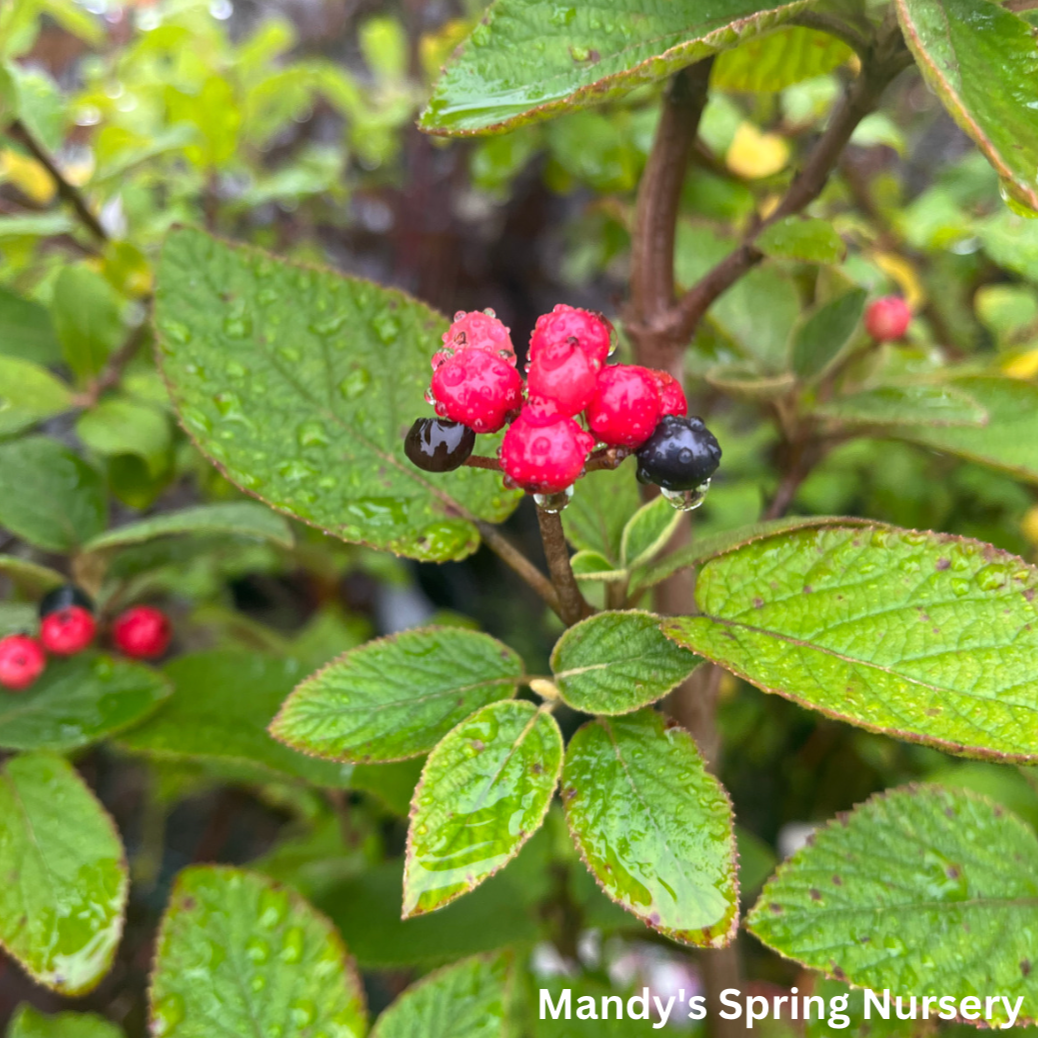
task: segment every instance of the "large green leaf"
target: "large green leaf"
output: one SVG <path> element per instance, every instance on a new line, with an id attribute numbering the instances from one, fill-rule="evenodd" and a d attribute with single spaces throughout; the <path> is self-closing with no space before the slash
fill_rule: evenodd
<path id="1" fill-rule="evenodd" d="M 968 394 L 952 385 L 924 384 L 882 386 L 834 398 L 813 408 L 815 414 L 850 424 L 878 425 L 905 424 L 928 426 L 981 426 L 987 423 L 988 413 Z"/>
<path id="2" fill-rule="evenodd" d="M 165 243 L 157 275 L 156 316 L 162 365 L 175 405 L 189 434 L 230 479 L 275 507 L 338 536 L 427 561 L 463 558 L 479 545 L 476 520 L 501 521 L 515 508 L 520 493 L 503 490 L 500 476 L 470 467 L 438 476 L 418 470 L 403 454 L 404 435 L 416 416 L 428 409 L 422 398 L 430 377 L 429 361 L 446 327 L 445 318 L 400 292 L 327 271 L 293 265 L 250 249 L 229 246 L 195 230 L 174 230 Z"/>
<path id="3" fill-rule="evenodd" d="M 14 1012 L 5 1038 L 124 1038 L 124 1033 L 119 1027 L 99 1016 L 86 1013 L 64 1012 L 49 1016 L 38 1011 L 29 1004 L 23 1004 Z"/>
<path id="4" fill-rule="evenodd" d="M 1038 571 L 1018 558 L 979 542 L 947 535 L 868 527 L 822 527 L 779 534 L 742 546 L 707 563 L 698 574 L 695 602 L 702 614 L 665 621 L 662 628 L 669 637 L 758 685 L 816 710 L 875 731 L 969 755 L 1020 760 L 1038 759 L 1038 602 Z"/>
<path id="5" fill-rule="evenodd" d="M 505 866 L 543 822 L 562 769 L 563 737 L 553 716 L 528 701 L 504 701 L 488 705 L 452 729 L 429 755 L 413 800 L 404 883 L 403 916 L 407 918 L 438 909 L 471 890 Z"/>
<path id="6" fill-rule="evenodd" d="M 846 43 L 829 34 L 808 28 L 790 27 L 749 41 L 719 56 L 712 71 L 711 86 L 725 90 L 760 92 L 775 92 L 795 83 L 827 73 L 848 59 L 853 52 Z"/>
<path id="7" fill-rule="evenodd" d="M 859 986 L 906 996 L 1007 995 L 1012 1003 L 1023 995 L 1023 1017 L 1033 1017 L 1038 993 L 1038 972 L 1030 967 L 1035 954 L 1034 933 L 1038 926 L 1038 841 L 1033 830 L 992 802 L 967 791 L 925 786 L 901 788 L 874 798 L 816 832 L 812 841 L 781 867 L 767 885 L 748 919 L 749 928 L 765 943 L 785 955 Z M 998 1002 L 993 1024 L 1006 1020 L 1005 1007 Z"/>
<path id="8" fill-rule="evenodd" d="M 111 966 L 122 929 L 129 882 L 123 850 L 115 826 L 73 768 L 61 758 L 42 753 L 10 758 L 0 769 L 0 870 L 5 878 L 0 888 L 0 943 L 35 980 L 65 995 L 78 995 L 93 989 Z"/>
<path id="9" fill-rule="evenodd" d="M 181 656 L 167 666 L 166 673 L 176 690 L 168 703 L 150 720 L 119 737 L 119 745 L 131 752 L 164 759 L 221 762 L 244 765 L 255 769 L 258 777 L 285 777 L 327 787 L 347 788 L 351 769 L 326 761 L 314 760 L 274 740 L 266 730 L 275 712 L 302 675 L 298 663 L 244 651 L 224 650 Z"/>
<path id="10" fill-rule="evenodd" d="M 576 709 L 595 714 L 619 714 L 631 712 L 659 699 L 689 676 L 701 660 L 692 653 L 675 646 L 660 630 L 660 617 L 641 611 L 599 613 L 569 628 L 558 641 L 552 653 L 551 664 L 555 681 L 564 700 Z"/>
<path id="11" fill-rule="evenodd" d="M 485 634 L 458 628 L 426 628 L 373 641 L 347 653 L 302 683 L 285 703 L 270 729 L 277 739 L 304 752 L 332 759 L 358 762 L 400 760 L 427 752 L 455 725 L 481 706 L 512 696 L 523 673 L 522 661 L 511 649 Z"/>
<path id="12" fill-rule="evenodd" d="M 363 1038 L 367 1025 L 362 984 L 333 925 L 297 894 L 257 874 L 226 867 L 204 866 L 188 868 L 179 874 L 159 931 L 150 995 L 152 1033 L 167 1038 L 212 1038 L 216 1034 L 270 1038 L 327 1034 L 331 1038 Z"/>
<path id="13" fill-rule="evenodd" d="M 622 906 L 671 939 L 693 945 L 718 947 L 727 944 L 737 927 L 738 897 L 731 806 L 721 785 L 706 769 L 690 734 L 678 727 L 668 727 L 663 717 L 650 708 L 624 717 L 595 719 L 579 729 L 568 746 L 562 780 L 562 797 L 570 830 L 586 865 L 606 893 Z"/>
<path id="14" fill-rule="evenodd" d="M 551 0 L 498 0 L 443 72 L 419 126 L 430 133 L 449 135 L 502 132 L 531 121 L 618 97 L 645 83 L 661 81 L 683 67 L 782 23 L 805 6 L 800 2 L 766 5 L 760 0 L 681 0 L 648 7 L 637 0 L 596 0 L 592 3 L 556 3 Z"/>
<path id="15" fill-rule="evenodd" d="M 66 752 L 94 743 L 141 720 L 171 693 L 170 683 L 158 672 L 149 667 L 102 656 L 79 656 L 66 660 L 52 660 L 44 673 L 30 689 L 19 696 L 0 698 L 0 748 L 17 750 L 48 750 Z"/>
<path id="16" fill-rule="evenodd" d="M 961 128 L 973 139 L 1000 176 L 1004 190 L 1014 199 L 1033 210 L 1038 210 L 1038 112 L 1035 107 L 1033 85 L 1038 76 L 1038 51 L 1033 28 L 1015 14 L 989 0 L 897 0 L 897 12 L 907 41 L 926 80 Z"/>
<path id="17" fill-rule="evenodd" d="M 495 957 L 479 957 L 466 960 L 431 974 L 409 988 L 377 1019 L 370 1038 L 503 1038 L 508 1013 L 509 957 L 500 955 Z"/>
<path id="18" fill-rule="evenodd" d="M 17 357 L 5 356 L 0 352 L 0 436 L 11 435 L 62 412 L 71 406 L 71 392 L 68 386 L 39 364 Z"/>

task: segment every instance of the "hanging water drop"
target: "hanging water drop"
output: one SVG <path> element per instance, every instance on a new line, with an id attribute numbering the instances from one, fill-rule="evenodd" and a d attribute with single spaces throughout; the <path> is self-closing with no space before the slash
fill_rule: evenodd
<path id="1" fill-rule="evenodd" d="M 549 494 L 534 494 L 534 500 L 538 508 L 550 514 L 556 514 L 560 512 L 568 505 L 574 494 L 574 485 L 570 486 L 561 491 Z"/>
<path id="2" fill-rule="evenodd" d="M 705 499 L 710 485 L 709 479 L 693 489 L 680 491 L 661 489 L 661 495 L 677 510 L 686 512 L 691 511 L 701 506 Z"/>

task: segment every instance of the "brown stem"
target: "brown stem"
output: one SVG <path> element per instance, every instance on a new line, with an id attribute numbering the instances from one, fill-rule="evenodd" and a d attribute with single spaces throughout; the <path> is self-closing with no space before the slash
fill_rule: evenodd
<path id="1" fill-rule="evenodd" d="M 146 319 L 132 332 L 122 346 L 110 356 L 104 368 L 85 390 L 74 398 L 75 405 L 86 408 L 95 406 L 104 392 L 118 385 L 126 366 L 135 355 L 147 337 L 149 324 Z"/>
<path id="2" fill-rule="evenodd" d="M 61 198 L 71 205 L 80 221 L 99 242 L 104 243 L 108 241 L 108 236 L 101 224 L 91 211 L 80 191 L 65 178 L 43 146 L 39 143 L 21 120 L 15 119 L 7 129 L 8 135 L 23 145 L 46 170 L 54 182 L 57 191 Z"/>
<path id="3" fill-rule="evenodd" d="M 557 593 L 560 607 L 559 615 L 568 627 L 590 614 L 590 607 L 583 597 L 573 573 L 560 514 L 543 508 L 537 505 L 537 515 L 544 549 L 553 585 Z"/>
<path id="4" fill-rule="evenodd" d="M 466 466 L 496 471 L 501 471 L 501 467 L 497 458 L 477 455 L 470 455 L 463 464 Z"/>
<path id="5" fill-rule="evenodd" d="M 477 521 L 476 525 L 485 544 L 531 587 L 561 619 L 563 615 L 558 593 L 550 580 L 520 551 L 491 524 L 483 521 Z"/>

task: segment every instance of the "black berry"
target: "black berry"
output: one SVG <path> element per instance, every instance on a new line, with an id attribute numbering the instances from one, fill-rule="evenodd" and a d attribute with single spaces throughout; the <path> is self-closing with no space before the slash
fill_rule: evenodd
<path id="1" fill-rule="evenodd" d="M 461 423 L 435 418 L 422 418 L 415 421 L 405 439 L 405 452 L 410 461 L 422 470 L 433 472 L 447 472 L 459 468 L 472 453 L 475 443 L 475 432 Z"/>
<path id="2" fill-rule="evenodd" d="M 83 609 L 92 614 L 94 610 L 94 604 L 90 597 L 74 584 L 66 584 L 47 593 L 41 600 L 38 609 L 41 620 L 52 614 L 75 606 Z"/>
<path id="3" fill-rule="evenodd" d="M 692 490 L 707 480 L 718 468 L 722 453 L 719 444 L 700 418 L 666 415 L 660 420 L 652 434 L 636 452 L 638 463 L 637 478 L 644 483 L 653 483 L 665 489 L 676 491 Z"/>

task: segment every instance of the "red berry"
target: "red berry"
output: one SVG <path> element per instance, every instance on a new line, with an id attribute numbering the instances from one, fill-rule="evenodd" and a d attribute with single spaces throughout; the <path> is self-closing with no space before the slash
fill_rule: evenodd
<path id="1" fill-rule="evenodd" d="M 648 369 L 656 384 L 660 403 L 660 415 L 676 415 L 683 416 L 687 415 L 688 407 L 686 396 L 680 383 L 668 373 L 662 370 Z"/>
<path id="2" fill-rule="evenodd" d="M 465 349 L 444 361 L 435 371 L 432 378 L 431 391 L 439 415 L 464 424 L 478 433 L 491 433 L 501 429 L 510 413 L 516 411 L 522 404 L 522 379 L 516 368 L 495 354 L 478 349 Z"/>
<path id="3" fill-rule="evenodd" d="M 530 359 L 535 359 L 542 348 L 551 344 L 572 339 L 588 356 L 600 366 L 604 364 L 610 351 L 612 334 L 612 324 L 600 314 L 558 303 L 551 312 L 538 318 L 530 343 Z"/>
<path id="4" fill-rule="evenodd" d="M 40 640 L 47 651 L 56 655 L 68 656 L 81 652 L 90 644 L 96 633 L 96 622 L 92 614 L 81 606 L 73 605 L 47 614 L 42 620 L 40 628 Z"/>
<path id="5" fill-rule="evenodd" d="M 442 337 L 445 349 L 438 352 L 432 362 L 434 372 L 442 362 L 461 350 L 472 348 L 488 351 L 515 365 L 516 359 L 508 328 L 498 319 L 492 310 L 467 312 L 459 311 L 454 315 L 454 320 L 449 329 Z"/>
<path id="6" fill-rule="evenodd" d="M 149 606 L 135 606 L 124 611 L 113 623 L 112 632 L 113 641 L 118 649 L 126 655 L 135 658 L 149 659 L 161 656 L 167 649 L 172 638 L 172 626 L 169 619 L 163 611 Z"/>
<path id="7" fill-rule="evenodd" d="M 505 434 L 499 452 L 503 470 L 514 483 L 531 493 L 551 494 L 564 490 L 578 478 L 584 467 L 588 454 L 594 445 L 594 438 L 584 430 L 571 418 L 558 415 L 545 414 L 543 409 L 525 406 Z"/>
<path id="8" fill-rule="evenodd" d="M 866 310 L 864 321 L 868 334 L 878 341 L 889 341 L 899 339 L 906 333 L 912 318 L 912 312 L 905 300 L 898 296 L 891 295 L 874 300 Z"/>
<path id="9" fill-rule="evenodd" d="M 33 684 L 43 671 L 46 660 L 44 650 L 36 639 L 26 635 L 8 635 L 0 640 L 0 685 L 14 691 L 20 691 L 26 689 Z"/>
<path id="10" fill-rule="evenodd" d="M 528 386 L 530 394 L 555 402 L 560 412 L 566 416 L 573 416 L 584 410 L 594 395 L 600 364 L 595 361 L 571 338 L 547 343 L 541 346 L 528 368 Z"/>
<path id="11" fill-rule="evenodd" d="M 617 365 L 604 368 L 598 378 L 595 396 L 587 410 L 586 417 L 591 431 L 602 441 L 611 446 L 638 447 L 653 433 L 660 416 L 660 399 L 652 373 L 647 368 L 631 365 Z"/>

